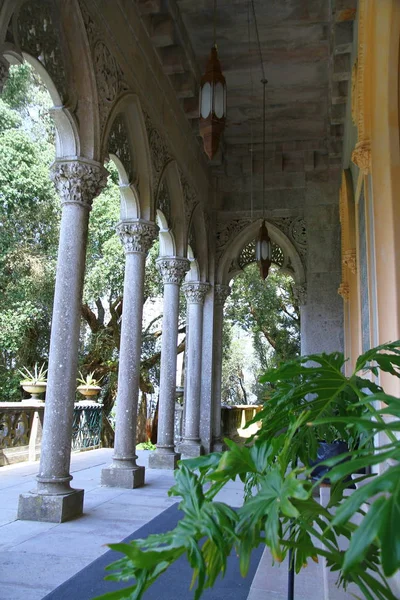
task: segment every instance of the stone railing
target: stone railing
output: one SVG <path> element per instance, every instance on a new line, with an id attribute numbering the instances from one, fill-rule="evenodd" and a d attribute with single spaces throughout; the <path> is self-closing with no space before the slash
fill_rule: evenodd
<path id="1" fill-rule="evenodd" d="M 221 425 L 223 437 L 227 437 L 234 440 L 238 438 L 247 438 L 257 432 L 259 425 L 256 423 L 245 429 L 246 424 L 255 417 L 256 413 L 260 411 L 262 407 L 258 405 L 232 405 L 234 406 L 223 405 L 221 408 Z"/>
<path id="2" fill-rule="evenodd" d="M 34 461 L 39 459 L 42 434 L 42 430 L 45 407 L 45 403 L 24 401 L 25 402 L 0 402 L 0 466 L 26 461 Z M 101 446 L 102 405 L 76 403 L 74 410 L 72 445 L 72 451 L 78 451 L 96 448 Z"/>
<path id="3" fill-rule="evenodd" d="M 42 428 L 44 412 L 44 404 L 36 402 L 29 403 L 15 402 L 0 402 L 0 466 L 28 460 L 32 461 L 37 460 L 40 454 L 40 446 L 42 434 Z"/>

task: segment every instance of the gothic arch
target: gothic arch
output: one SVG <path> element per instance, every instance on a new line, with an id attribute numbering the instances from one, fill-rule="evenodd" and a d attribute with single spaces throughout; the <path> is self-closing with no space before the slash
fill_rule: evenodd
<path id="1" fill-rule="evenodd" d="M 160 210 L 158 206 L 161 191 L 165 189 L 168 200 L 168 206 L 161 211 L 166 219 L 170 231 L 173 235 L 175 251 L 175 256 L 186 257 L 187 252 L 184 207 L 184 199 L 179 174 L 179 170 L 176 162 L 172 160 L 167 163 L 162 172 L 155 196 L 155 205 L 154 209 L 158 214 Z"/>
<path id="2" fill-rule="evenodd" d="M 240 269 L 234 267 L 232 271 L 232 263 L 236 264 L 239 256 L 243 248 L 251 241 L 257 238 L 261 220 L 257 220 L 250 223 L 229 241 L 218 263 L 216 278 L 216 283 L 227 284 L 238 273 Z M 304 285 L 306 278 L 303 264 L 299 254 L 293 244 L 285 234 L 275 225 L 267 221 L 268 231 L 272 242 L 276 243 L 290 259 L 292 270 L 290 273 L 294 280 L 296 285 Z"/>
<path id="3" fill-rule="evenodd" d="M 193 209 L 188 227 L 188 258 L 191 258 L 190 254 L 192 254 L 193 258 L 192 260 L 196 260 L 196 272 L 193 268 L 187 277 L 194 281 L 195 274 L 197 277 L 196 281 L 208 282 L 208 235 L 205 217 L 202 206 L 199 201 Z"/>
<path id="4" fill-rule="evenodd" d="M 135 94 L 128 93 L 122 96 L 116 103 L 109 116 L 104 132 L 102 144 L 102 157 L 110 156 L 117 166 L 119 172 L 121 189 L 121 218 L 139 218 L 147 220 L 155 220 L 155 213 L 153 209 L 151 182 L 151 162 L 144 119 L 139 99 Z"/>

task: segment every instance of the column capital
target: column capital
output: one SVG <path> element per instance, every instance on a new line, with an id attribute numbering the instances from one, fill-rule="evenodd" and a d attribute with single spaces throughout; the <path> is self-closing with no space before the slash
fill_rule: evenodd
<path id="1" fill-rule="evenodd" d="M 147 254 L 158 234 L 158 227 L 154 222 L 137 220 L 131 221 L 121 221 L 117 226 L 117 231 L 119 235 L 126 254 L 134 253 L 143 254 Z"/>
<path id="2" fill-rule="evenodd" d="M 206 296 L 211 286 L 207 283 L 201 282 L 187 282 L 182 287 L 188 304 L 203 304 Z"/>
<path id="3" fill-rule="evenodd" d="M 215 294 L 215 304 L 218 306 L 223 306 L 226 300 L 230 294 L 231 293 L 231 289 L 229 285 L 219 284 L 215 284 L 214 288 Z"/>
<path id="4" fill-rule="evenodd" d="M 190 269 L 190 264 L 188 259 L 179 257 L 163 257 L 158 259 L 157 259 L 156 263 L 159 270 L 163 279 L 163 284 L 171 284 L 169 283 L 180 285 L 184 279 L 186 272 Z"/>
<path id="5" fill-rule="evenodd" d="M 8 78 L 9 70 L 9 64 L 7 60 L 4 57 L 0 56 L 0 92 L 1 94 Z"/>
<path id="6" fill-rule="evenodd" d="M 307 285 L 308 284 L 305 283 L 301 284 L 294 284 L 293 287 L 293 294 L 296 300 L 300 306 L 305 305 L 307 302 Z"/>
<path id="7" fill-rule="evenodd" d="M 108 172 L 101 164 L 91 161 L 79 159 L 73 159 L 71 160 L 65 160 L 55 161 L 51 167 L 50 176 L 53 181 L 60 198 L 63 205 L 68 204 L 75 204 L 90 210 L 94 198 L 99 195 L 105 186 L 107 181 Z"/>

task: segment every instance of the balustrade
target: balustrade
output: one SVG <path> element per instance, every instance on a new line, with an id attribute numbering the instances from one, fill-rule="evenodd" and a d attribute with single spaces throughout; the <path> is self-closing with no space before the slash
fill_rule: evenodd
<path id="1" fill-rule="evenodd" d="M 0 402 L 0 467 L 18 462 L 39 460 L 40 451 L 45 404 L 41 403 Z M 75 404 L 74 411 L 72 442 L 72 451 L 80 451 L 100 447 L 101 443 L 102 415 L 103 407 L 99 405 L 87 404 L 89 405 Z"/>

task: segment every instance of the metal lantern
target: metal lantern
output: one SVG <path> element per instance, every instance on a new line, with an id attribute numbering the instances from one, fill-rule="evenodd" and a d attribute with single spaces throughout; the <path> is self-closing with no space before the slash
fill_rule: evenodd
<path id="1" fill-rule="evenodd" d="M 226 114 L 226 82 L 222 73 L 217 51 L 216 44 L 211 48 L 211 53 L 207 64 L 206 71 L 201 80 L 199 104 L 200 130 L 200 134 L 203 139 L 204 147 L 206 153 L 211 160 L 216 153 L 219 146 L 219 140 L 225 126 Z"/>
<path id="2" fill-rule="evenodd" d="M 265 221 L 263 219 L 259 232 L 258 238 L 256 242 L 256 259 L 259 264 L 261 277 L 265 280 L 267 278 L 268 274 L 272 261 L 272 247 Z"/>

